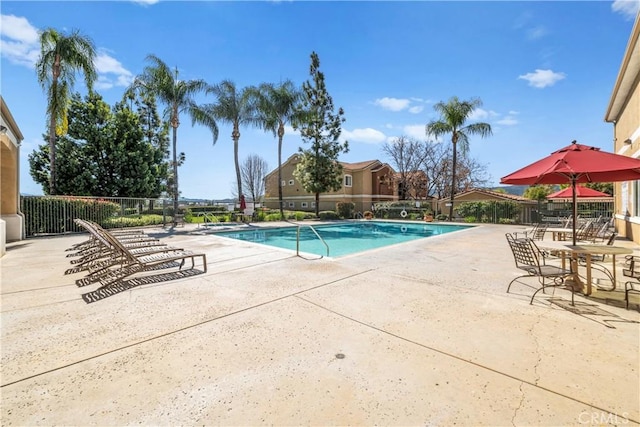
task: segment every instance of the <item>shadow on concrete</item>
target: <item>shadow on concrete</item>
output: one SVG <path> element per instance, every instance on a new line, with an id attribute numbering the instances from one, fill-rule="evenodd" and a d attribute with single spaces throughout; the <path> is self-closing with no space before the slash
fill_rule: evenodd
<path id="1" fill-rule="evenodd" d="M 88 304 L 93 303 L 118 294 L 125 291 L 144 285 L 154 284 L 196 276 L 204 273 L 204 271 L 197 269 L 190 269 L 188 270 L 152 275 L 121 281 L 99 289 L 83 294 L 82 295 L 83 300 Z"/>

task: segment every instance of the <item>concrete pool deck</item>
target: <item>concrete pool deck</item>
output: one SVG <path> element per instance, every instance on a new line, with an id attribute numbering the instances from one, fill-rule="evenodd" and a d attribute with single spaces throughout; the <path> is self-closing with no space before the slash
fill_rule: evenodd
<path id="1" fill-rule="evenodd" d="M 507 295 L 506 286 L 518 273 L 503 233 L 519 231 L 525 227 L 488 225 L 334 259 L 302 259 L 287 251 L 215 236 L 208 230 L 191 225 L 173 230 L 146 229 L 168 244 L 207 254 L 208 272 L 185 277 L 169 272 L 158 272 L 137 286 L 89 304 L 81 296 L 96 290 L 96 286 L 77 287 L 73 282 L 82 275 L 63 275 L 70 265 L 64 249 L 86 239 L 86 235 L 31 239 L 9 244 L 1 265 L 1 425 L 446 425 L 636 425 L 640 420 L 640 316 L 636 304 L 625 310 L 621 292 L 596 292 L 592 297 L 576 296 L 576 308 L 569 310 L 570 292 L 562 290 L 540 296 L 529 306 L 532 289 L 515 283 Z M 615 243 L 630 246 L 640 255 L 640 248 L 628 240 Z"/>

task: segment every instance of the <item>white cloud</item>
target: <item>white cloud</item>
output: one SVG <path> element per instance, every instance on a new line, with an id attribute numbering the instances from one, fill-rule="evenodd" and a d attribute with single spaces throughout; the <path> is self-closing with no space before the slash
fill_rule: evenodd
<path id="1" fill-rule="evenodd" d="M 29 23 L 27 19 L 10 15 L 0 15 L 0 49 L 2 56 L 6 58 L 12 63 L 33 68 L 39 56 L 40 51 L 38 30 Z"/>
<path id="2" fill-rule="evenodd" d="M 346 139 L 350 142 L 359 142 L 375 144 L 383 142 L 386 140 L 385 134 L 377 130 L 370 128 L 364 128 L 362 129 L 354 129 L 353 131 L 343 130 L 341 135 L 342 139 Z"/>
<path id="3" fill-rule="evenodd" d="M 422 141 L 426 139 L 425 124 L 419 124 L 415 125 L 408 125 L 403 127 L 403 134 L 409 137 Z"/>
<path id="4" fill-rule="evenodd" d="M 423 111 L 424 110 L 424 106 L 413 106 L 409 108 L 408 111 L 413 114 L 417 114 Z"/>
<path id="5" fill-rule="evenodd" d="M 123 67 L 120 62 L 103 51 L 102 51 L 97 54 L 94 62 L 96 69 L 99 74 L 99 79 L 96 84 L 96 88 L 108 89 L 114 86 L 120 86 L 125 87 L 131 84 L 134 78 L 132 73 Z M 115 77 L 108 76 L 113 74 Z"/>
<path id="6" fill-rule="evenodd" d="M 508 115 L 501 119 L 496 121 L 495 123 L 499 125 L 508 126 L 514 126 L 514 125 L 518 124 L 518 122 L 516 118 L 510 115 Z"/>
<path id="7" fill-rule="evenodd" d="M 284 130 L 285 128 L 285 138 L 286 136 L 287 135 L 300 135 L 300 131 L 299 130 L 295 130 L 291 125 L 285 125 Z"/>
<path id="8" fill-rule="evenodd" d="M 499 114 L 492 110 L 485 110 L 481 108 L 476 108 L 469 117 L 469 121 L 474 121 L 485 120 L 499 116 Z"/>
<path id="9" fill-rule="evenodd" d="M 392 111 L 401 111 L 409 107 L 410 101 L 409 99 L 402 99 L 385 97 L 374 100 L 374 104 L 384 109 Z"/>
<path id="10" fill-rule="evenodd" d="M 33 68 L 38 60 L 40 55 L 39 30 L 31 25 L 26 18 L 9 15 L 0 15 L 0 53 L 12 63 Z M 99 49 L 94 62 L 98 75 L 98 79 L 95 85 L 97 89 L 107 89 L 117 86 L 127 87 L 133 80 L 133 74 L 123 67 L 121 63 L 103 50 Z"/>
<path id="11" fill-rule="evenodd" d="M 159 0 L 130 0 L 134 3 L 136 3 L 142 5 L 151 5 L 155 4 L 159 2 Z"/>
<path id="12" fill-rule="evenodd" d="M 611 7 L 614 12 L 622 14 L 628 20 L 634 19 L 640 10 L 640 0 L 616 0 L 612 3 Z"/>
<path id="13" fill-rule="evenodd" d="M 543 26 L 539 26 L 528 29 L 526 32 L 527 34 L 527 38 L 530 40 L 536 40 L 541 38 L 548 34 L 548 30 Z"/>
<path id="14" fill-rule="evenodd" d="M 551 70 L 546 70 L 536 69 L 535 72 L 522 75 L 518 76 L 518 79 L 528 80 L 530 86 L 538 88 L 544 88 L 549 86 L 553 86 L 557 82 L 565 78 L 567 76 L 563 73 L 557 73 Z"/>

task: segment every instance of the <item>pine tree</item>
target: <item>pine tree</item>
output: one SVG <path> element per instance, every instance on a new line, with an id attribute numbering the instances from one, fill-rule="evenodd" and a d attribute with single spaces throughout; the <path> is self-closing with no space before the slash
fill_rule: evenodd
<path id="1" fill-rule="evenodd" d="M 294 172 L 295 177 L 306 191 L 315 195 L 315 214 L 319 216 L 319 197 L 320 193 L 339 190 L 342 185 L 342 167 L 338 161 L 338 155 L 348 152 L 348 142 L 341 143 L 339 139 L 341 134 L 341 124 L 345 121 L 343 108 L 339 108 L 337 114 L 334 111 L 333 101 L 326 89 L 324 75 L 319 69 L 320 65 L 319 57 L 315 52 L 311 52 L 311 59 L 310 74 L 313 80 L 304 82 L 302 86 L 303 98 L 299 113 L 303 120 L 296 126 L 300 131 L 303 142 L 310 143 L 311 147 L 305 150 L 301 148 L 302 157 Z"/>

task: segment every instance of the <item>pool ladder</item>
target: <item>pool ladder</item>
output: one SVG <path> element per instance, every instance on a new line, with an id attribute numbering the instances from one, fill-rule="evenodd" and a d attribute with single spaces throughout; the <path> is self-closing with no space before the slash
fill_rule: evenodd
<path id="1" fill-rule="evenodd" d="M 329 247 L 325 240 L 320 236 L 314 228 L 313 226 L 309 225 L 307 225 L 320 240 L 324 245 L 326 248 L 326 256 L 329 256 Z M 296 245 L 296 255 L 299 256 L 300 236 L 300 232 L 301 226 L 299 225 L 297 226 Z"/>

